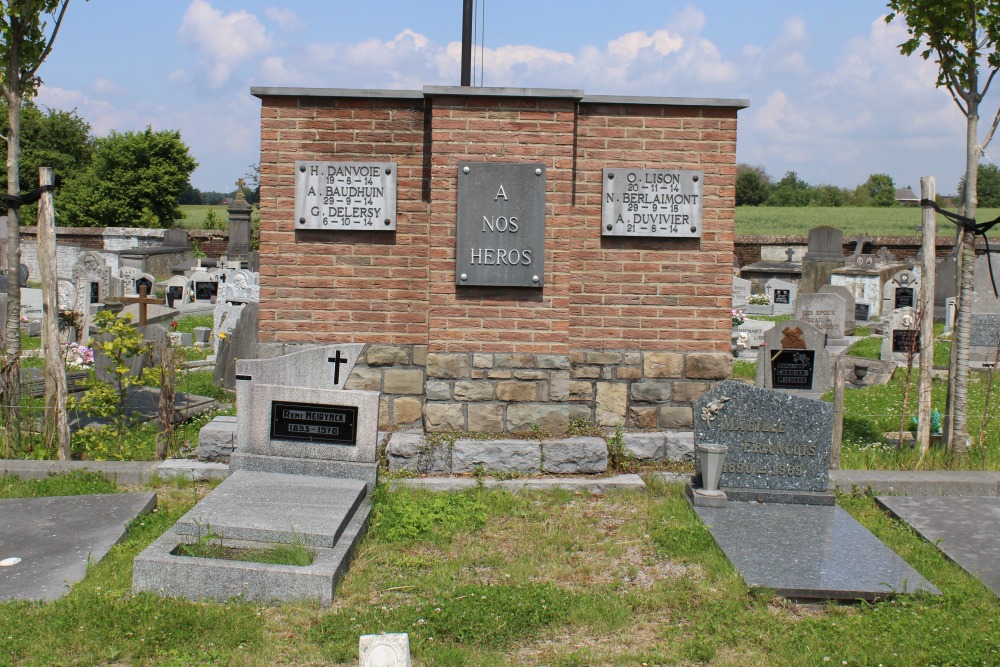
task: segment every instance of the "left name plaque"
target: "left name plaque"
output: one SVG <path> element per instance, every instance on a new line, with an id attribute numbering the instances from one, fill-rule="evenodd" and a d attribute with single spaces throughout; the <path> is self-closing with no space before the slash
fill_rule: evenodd
<path id="1" fill-rule="evenodd" d="M 295 229 L 312 230 L 341 230 L 396 231 L 397 164 L 389 162 L 320 162 L 298 161 L 295 165 Z"/>
<path id="2" fill-rule="evenodd" d="M 348 445 L 356 445 L 357 419 L 357 408 L 350 406 L 337 406 L 278 401 L 273 401 L 271 419 L 271 439 L 296 440 L 317 443 Z"/>

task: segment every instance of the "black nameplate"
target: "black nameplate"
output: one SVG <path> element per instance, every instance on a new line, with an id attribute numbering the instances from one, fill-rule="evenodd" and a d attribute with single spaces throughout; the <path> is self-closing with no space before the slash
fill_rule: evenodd
<path id="1" fill-rule="evenodd" d="M 895 308 L 914 307 L 914 288 L 909 288 L 901 287 L 895 289 Z"/>
<path id="2" fill-rule="evenodd" d="M 773 389 L 785 389 L 812 390 L 813 382 L 815 359 L 815 350 L 780 350 L 773 355 L 771 363 L 772 385 Z"/>
<path id="3" fill-rule="evenodd" d="M 774 289 L 773 292 L 773 304 L 783 304 L 787 305 L 790 304 L 790 289 Z"/>
<path id="4" fill-rule="evenodd" d="M 915 353 L 919 352 L 919 332 L 916 330 L 904 330 L 898 329 L 892 331 L 892 352 L 908 354 L 912 352 Z"/>
<path id="5" fill-rule="evenodd" d="M 856 303 L 855 308 L 855 315 L 854 319 L 857 321 L 866 321 L 869 319 L 870 311 L 870 304 Z"/>
<path id="6" fill-rule="evenodd" d="M 90 303 L 95 304 L 100 303 L 100 284 L 96 282 L 90 282 Z"/>
<path id="7" fill-rule="evenodd" d="M 272 406 L 270 437 L 274 439 L 308 441 L 306 442 L 346 445 L 356 445 L 357 415 L 357 407 L 273 401 Z"/>
<path id="8" fill-rule="evenodd" d="M 205 282 L 197 282 L 194 284 L 195 292 L 195 299 L 201 301 L 209 300 L 218 295 L 218 283 L 213 281 L 209 281 Z"/>

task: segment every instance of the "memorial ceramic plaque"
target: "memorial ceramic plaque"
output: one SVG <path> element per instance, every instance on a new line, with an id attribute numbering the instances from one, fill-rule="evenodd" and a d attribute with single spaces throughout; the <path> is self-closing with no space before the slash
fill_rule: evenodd
<path id="1" fill-rule="evenodd" d="M 741 308 L 747 305 L 751 290 L 751 281 L 737 277 L 733 277 L 733 281 L 732 304 L 733 308 Z"/>
<path id="2" fill-rule="evenodd" d="M 832 373 L 829 353 L 824 344 L 825 334 L 809 323 L 797 320 L 786 320 L 765 333 L 763 343 L 758 354 L 756 383 L 759 387 L 777 389 L 788 393 L 815 396 L 822 395 L 832 385 Z"/>
<path id="3" fill-rule="evenodd" d="M 297 161 L 295 168 L 295 229 L 336 231 L 351 230 L 374 231 L 396 231 L 396 209 L 397 173 L 396 162 L 319 162 Z"/>
<path id="4" fill-rule="evenodd" d="M 456 257 L 456 286 L 542 287 L 544 283 L 544 252 L 546 168 L 543 164 L 483 163 L 459 163 L 458 168 L 458 185 Z"/>
<path id="5" fill-rule="evenodd" d="M 681 238 L 702 237 L 702 194 L 705 172 L 690 170 L 604 168 L 602 196 L 602 223 L 601 232 L 603 236 L 634 236 L 668 238 Z"/>
<path id="6" fill-rule="evenodd" d="M 772 312 L 776 315 L 783 314 L 789 314 L 793 312 L 795 303 L 798 296 L 798 286 L 793 283 L 775 278 L 771 278 L 765 285 L 765 292 L 770 299 L 773 308 Z"/>
<path id="7" fill-rule="evenodd" d="M 722 469 L 720 488 L 728 493 L 733 489 L 798 491 L 827 493 L 829 478 L 829 462 L 833 428 L 832 404 L 727 380 L 694 401 L 695 444 L 714 443 L 728 446 L 729 450 Z"/>

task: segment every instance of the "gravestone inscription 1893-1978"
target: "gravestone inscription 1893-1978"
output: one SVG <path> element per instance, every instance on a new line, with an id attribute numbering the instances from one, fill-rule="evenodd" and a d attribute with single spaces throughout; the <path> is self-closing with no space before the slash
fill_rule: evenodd
<path id="1" fill-rule="evenodd" d="M 271 419 L 271 439 L 300 440 L 309 442 L 348 445 L 354 445 L 356 441 L 357 418 L 358 410 L 352 406 L 337 406 L 279 401 L 273 401 Z"/>
<path id="2" fill-rule="evenodd" d="M 473 163 L 458 164 L 456 260 L 456 286 L 541 287 L 544 283 L 544 245 L 546 168 L 545 164 Z"/>
<path id="3" fill-rule="evenodd" d="M 733 490 L 761 490 L 794 491 L 827 494 L 829 479 L 829 464 L 833 427 L 832 404 L 779 391 L 764 389 L 729 380 L 722 383 L 694 402 L 695 444 L 712 443 L 727 445 L 728 452 L 723 466 L 720 487 L 734 500 Z M 817 502 L 815 498 L 795 502 Z"/>

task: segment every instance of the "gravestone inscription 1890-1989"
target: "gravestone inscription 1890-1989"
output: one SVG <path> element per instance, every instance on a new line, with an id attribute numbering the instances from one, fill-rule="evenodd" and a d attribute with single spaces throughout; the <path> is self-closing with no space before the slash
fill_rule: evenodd
<path id="1" fill-rule="evenodd" d="M 702 237 L 702 196 L 704 177 L 703 171 L 607 168 L 604 171 L 602 195 L 602 236 L 630 236 L 676 238 Z"/>
<path id="2" fill-rule="evenodd" d="M 348 445 L 354 445 L 356 441 L 357 418 L 358 410 L 352 406 L 337 406 L 280 401 L 273 401 L 271 419 L 271 439 L 299 440 L 317 443 Z"/>
<path id="3" fill-rule="evenodd" d="M 298 161 L 295 167 L 295 229 L 340 231 L 347 230 L 378 231 L 394 231 L 396 227 L 396 205 L 397 175 L 396 162 L 318 162 Z"/>
<path id="4" fill-rule="evenodd" d="M 542 287 L 544 283 L 544 245 L 546 168 L 543 164 L 488 163 L 459 163 L 458 168 L 456 262 L 456 286 Z"/>
<path id="5" fill-rule="evenodd" d="M 833 428 L 832 404 L 773 390 L 759 388 L 730 380 L 722 383 L 694 402 L 695 444 L 714 443 L 728 446 L 728 453 L 722 469 L 720 488 L 729 494 L 732 489 L 759 489 L 827 493 L 829 478 L 829 462 Z"/>

